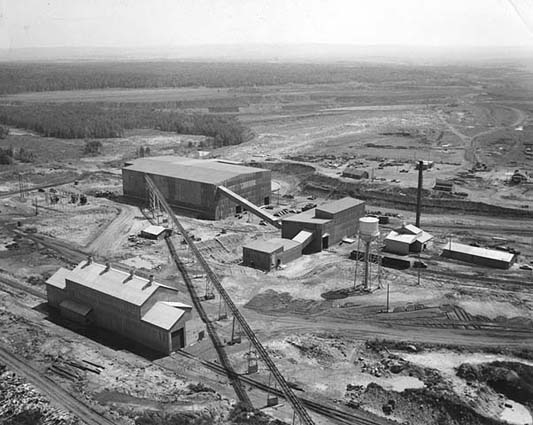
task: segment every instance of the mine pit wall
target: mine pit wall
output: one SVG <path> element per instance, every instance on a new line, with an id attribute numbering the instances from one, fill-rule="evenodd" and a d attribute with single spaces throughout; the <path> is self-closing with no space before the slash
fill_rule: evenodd
<path id="1" fill-rule="evenodd" d="M 177 178 L 145 173 L 124 168 L 122 169 L 123 189 L 124 196 L 137 200 L 148 203 L 148 194 L 144 178 L 147 174 L 159 189 L 171 207 L 178 209 L 182 209 L 195 214 L 198 218 L 214 220 L 222 219 L 229 216 L 233 216 L 236 212 L 237 204 L 217 192 L 218 184 L 214 184 L 185 180 Z M 265 170 L 238 176 L 221 183 L 227 188 L 257 205 L 263 205 L 266 198 L 271 198 L 271 174 L 270 170 Z"/>
<path id="2" fill-rule="evenodd" d="M 402 189 L 407 191 L 412 190 L 413 194 L 402 195 L 397 191 L 377 190 L 367 189 L 365 183 L 354 183 L 344 182 L 334 178 L 318 174 L 314 174 L 307 177 L 301 184 L 301 190 L 307 194 L 318 194 L 322 196 L 330 194 L 333 189 L 335 195 L 342 196 L 350 196 L 370 202 L 375 206 L 412 210 L 416 209 L 416 189 Z M 429 213 L 441 213 L 445 211 L 460 211 L 466 214 L 523 218 L 533 218 L 533 211 L 526 209 L 518 209 L 502 207 L 479 202 L 475 202 L 466 200 L 445 198 L 441 199 L 424 196 L 422 202 L 422 212 Z"/>

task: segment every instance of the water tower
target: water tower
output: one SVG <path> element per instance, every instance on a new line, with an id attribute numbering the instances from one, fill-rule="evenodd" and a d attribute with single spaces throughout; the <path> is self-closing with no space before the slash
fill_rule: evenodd
<path id="1" fill-rule="evenodd" d="M 371 289 L 370 263 L 371 259 L 370 257 L 371 253 L 371 244 L 378 239 L 379 235 L 379 222 L 378 218 L 374 217 L 363 217 L 359 219 L 359 237 L 363 240 L 365 244 L 364 263 L 364 287 L 367 291 Z"/>

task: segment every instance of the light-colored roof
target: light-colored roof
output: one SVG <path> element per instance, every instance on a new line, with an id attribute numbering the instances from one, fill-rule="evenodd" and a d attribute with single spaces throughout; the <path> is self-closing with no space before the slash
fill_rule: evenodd
<path id="1" fill-rule="evenodd" d="M 281 222 L 297 222 L 302 223 L 321 224 L 325 224 L 331 221 L 331 219 L 325 219 L 315 218 L 315 208 L 314 208 L 289 217 L 283 217 Z"/>
<path id="2" fill-rule="evenodd" d="M 425 243 L 432 239 L 433 237 L 434 236 L 424 231 L 422 231 L 422 233 L 418 235 L 417 236 L 417 241 L 419 241 L 421 243 Z"/>
<path id="3" fill-rule="evenodd" d="M 281 248 L 284 250 L 290 249 L 301 244 L 290 239 L 278 238 L 273 238 L 268 240 L 261 240 L 250 242 L 242 247 L 248 249 L 265 253 L 271 254 L 277 251 Z"/>
<path id="4" fill-rule="evenodd" d="M 87 261 L 83 261 L 73 270 L 65 276 L 65 278 L 76 283 L 96 291 L 138 306 L 143 305 L 153 293 L 160 287 L 164 287 L 178 293 L 177 289 L 173 288 L 154 282 L 147 287 L 148 280 L 135 275 L 129 280 L 129 273 L 111 267 L 108 271 L 104 271 L 107 266 L 93 262 L 87 265 Z"/>
<path id="5" fill-rule="evenodd" d="M 162 226 L 150 225 L 141 231 L 144 233 L 151 234 L 151 235 L 158 236 L 166 230 L 166 228 Z"/>
<path id="6" fill-rule="evenodd" d="M 489 248 L 476 247 L 455 242 L 451 242 L 443 246 L 443 250 L 463 253 L 479 257 L 487 258 L 500 261 L 508 262 L 512 262 L 515 256 L 515 254 L 504 251 L 488 249 Z"/>
<path id="7" fill-rule="evenodd" d="M 172 156 L 162 156 L 158 157 L 139 158 L 130 165 L 123 168 L 129 170 L 150 174 L 167 176 L 185 180 L 194 181 L 218 185 L 222 185 L 226 181 L 235 177 L 255 173 L 269 171 L 263 169 L 226 163 L 211 159 L 195 159 Z"/>
<path id="8" fill-rule="evenodd" d="M 344 169 L 343 174 L 358 175 L 356 176 L 368 175 L 368 171 L 362 169 L 358 169 L 353 167 L 348 167 Z"/>
<path id="9" fill-rule="evenodd" d="M 192 310 L 192 306 L 189 305 L 181 302 L 167 301 L 163 301 L 163 303 L 172 307 L 178 308 L 186 310 Z"/>
<path id="10" fill-rule="evenodd" d="M 292 240 L 300 244 L 302 244 L 308 241 L 313 235 L 313 233 L 308 231 L 302 230 L 296 236 L 292 238 Z"/>
<path id="11" fill-rule="evenodd" d="M 409 245 L 413 243 L 417 240 L 417 235 L 409 234 L 400 234 L 397 232 L 393 230 L 386 236 L 385 241 L 393 241 L 407 244 Z"/>
<path id="12" fill-rule="evenodd" d="M 64 289 L 66 285 L 65 278 L 69 275 L 71 271 L 62 267 L 56 271 L 46 282 L 46 284 L 56 287 L 60 289 Z"/>
<path id="13" fill-rule="evenodd" d="M 409 233 L 415 235 L 419 234 L 423 232 L 422 229 L 419 228 L 414 225 L 410 224 L 405 224 L 407 225 L 402 226 L 402 230 L 404 230 Z"/>
<path id="14" fill-rule="evenodd" d="M 70 300 L 64 300 L 58 305 L 62 308 L 70 311 L 82 316 L 86 316 L 92 309 L 90 306 Z"/>
<path id="15" fill-rule="evenodd" d="M 365 203 L 363 202 L 365 201 L 350 197 L 346 197 L 323 205 L 321 205 L 315 209 L 328 213 L 333 214 L 341 212 L 348 209 Z"/>
<path id="16" fill-rule="evenodd" d="M 165 302 L 158 302 L 140 319 L 145 322 L 149 323 L 157 327 L 167 330 L 171 329 L 176 323 L 186 312 L 184 309 L 173 307 L 169 305 Z"/>

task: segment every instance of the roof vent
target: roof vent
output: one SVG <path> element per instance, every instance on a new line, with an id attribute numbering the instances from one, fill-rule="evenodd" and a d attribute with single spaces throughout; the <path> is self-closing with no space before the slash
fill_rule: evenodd
<path id="1" fill-rule="evenodd" d="M 110 263 L 106 261 L 104 270 L 101 271 L 100 274 L 101 275 L 109 271 L 111 267 Z"/>
<path id="2" fill-rule="evenodd" d="M 133 279 L 134 275 L 134 269 L 131 269 L 128 276 L 123 282 L 123 283 L 127 283 L 129 281 Z"/>
<path id="3" fill-rule="evenodd" d="M 153 282 L 154 276 L 155 275 L 150 275 L 149 278 L 148 282 L 140 289 L 143 290 L 144 290 L 150 287 L 150 285 L 151 287 Z"/>
<path id="4" fill-rule="evenodd" d="M 87 262 L 81 267 L 84 268 L 90 265 L 91 263 L 92 265 L 93 260 L 92 256 L 88 256 L 87 258 Z"/>

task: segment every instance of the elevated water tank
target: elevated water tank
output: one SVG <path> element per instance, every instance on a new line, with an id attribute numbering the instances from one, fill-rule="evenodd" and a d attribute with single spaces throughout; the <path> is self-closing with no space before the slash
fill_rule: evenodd
<path id="1" fill-rule="evenodd" d="M 363 217 L 359 219 L 359 229 L 360 237 L 364 240 L 370 240 L 374 239 L 379 236 L 379 219 L 376 217 Z"/>

